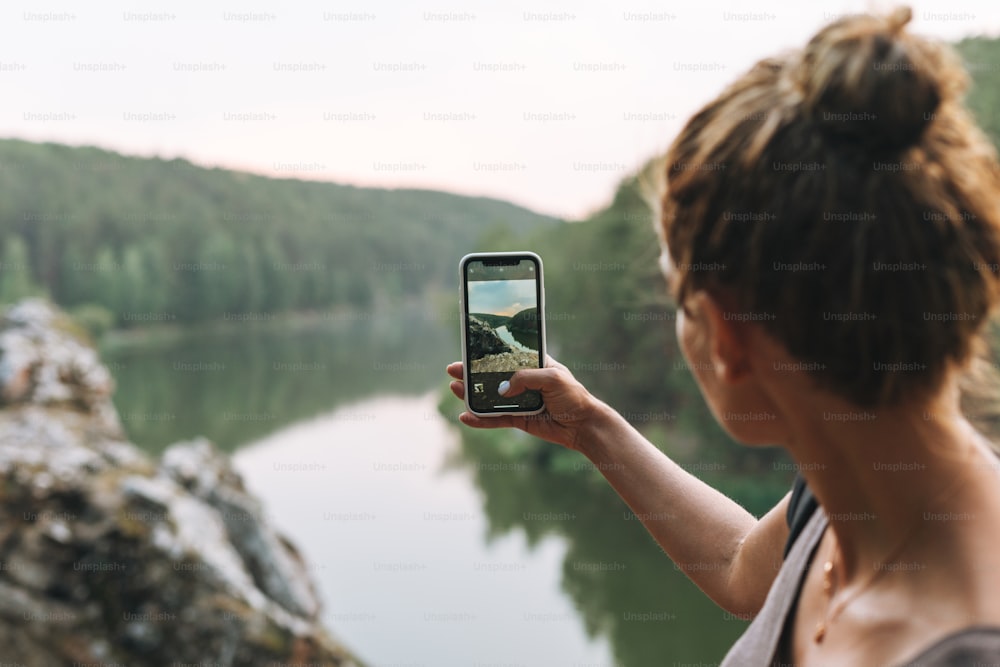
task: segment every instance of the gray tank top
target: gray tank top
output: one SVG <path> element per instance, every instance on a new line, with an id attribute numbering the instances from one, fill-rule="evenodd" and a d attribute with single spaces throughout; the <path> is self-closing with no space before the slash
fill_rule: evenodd
<path id="1" fill-rule="evenodd" d="M 826 514 L 821 507 L 817 507 L 788 552 L 760 612 L 727 654 L 719 667 L 773 667 L 782 656 L 776 654 L 788 618 L 797 601 L 802 581 L 828 522 Z M 928 648 L 908 664 L 923 667 L 965 667 L 976 664 L 997 664 L 1000 657 L 1000 628 L 983 626 L 969 628 L 949 635 Z M 787 667 L 789 663 L 781 663 L 783 667 Z"/>

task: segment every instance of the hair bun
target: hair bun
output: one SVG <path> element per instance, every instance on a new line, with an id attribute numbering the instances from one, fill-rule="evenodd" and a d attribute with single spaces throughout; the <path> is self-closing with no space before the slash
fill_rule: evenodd
<path id="1" fill-rule="evenodd" d="M 947 53 L 932 42 L 909 35 L 903 29 L 913 16 L 909 7 L 900 7 L 887 16 L 859 15 L 842 18 L 823 29 L 808 43 L 790 72 L 802 96 L 802 106 L 826 136 L 839 144 L 850 142 L 865 153 L 903 150 L 918 143 L 925 128 L 933 119 L 942 100 L 954 94 L 953 88 L 965 88 L 946 84 L 941 78 L 943 72 L 954 72 L 954 67 L 943 67 Z"/>

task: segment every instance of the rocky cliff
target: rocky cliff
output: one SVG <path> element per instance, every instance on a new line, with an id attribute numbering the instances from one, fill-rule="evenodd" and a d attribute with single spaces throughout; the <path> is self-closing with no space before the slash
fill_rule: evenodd
<path id="1" fill-rule="evenodd" d="M 204 440 L 173 445 L 157 462 L 126 440 L 110 398 L 114 382 L 92 348 L 75 335 L 71 322 L 44 302 L 32 299 L 7 309 L 0 320 L 0 662 L 35 667 L 80 664 L 151 666 L 188 664 L 228 666 L 320 665 L 345 667 L 360 665 L 318 622 L 320 602 L 299 552 L 263 518 L 259 502 L 249 494 L 226 458 Z"/>
<path id="2" fill-rule="evenodd" d="M 476 316 L 470 315 L 467 335 L 471 360 L 476 360 L 492 354 L 502 354 L 511 352 L 512 348 L 499 337 L 494 328 Z"/>

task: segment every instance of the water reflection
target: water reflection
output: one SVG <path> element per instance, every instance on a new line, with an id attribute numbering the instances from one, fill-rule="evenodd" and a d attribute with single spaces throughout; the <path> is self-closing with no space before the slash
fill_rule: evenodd
<path id="1" fill-rule="evenodd" d="M 592 664 L 606 655 L 623 667 L 717 662 L 746 625 L 722 612 L 677 570 L 605 481 L 580 458 L 571 470 L 547 470 L 554 448 L 515 431 L 475 431 L 444 422 L 433 400 L 448 385 L 442 367 L 456 356 L 457 322 L 428 319 L 419 312 L 361 321 L 320 322 L 294 328 L 264 327 L 190 336 L 169 343 L 103 351 L 119 386 L 114 398 L 132 440 L 153 452 L 174 441 L 202 434 L 229 449 L 265 439 L 237 457 L 255 490 L 317 568 L 330 625 L 367 658 L 438 665 L 507 660 L 509 664 Z M 786 492 L 789 474 L 769 472 L 762 458 L 753 476 L 732 467 L 712 482 L 758 514 Z M 381 462 L 423 465 L 391 474 L 374 467 Z M 454 611 L 476 616 L 475 622 L 447 622 Z M 476 563 L 525 568 L 524 572 L 476 568 Z M 449 396 L 443 413 L 456 414 L 462 405 Z M 410 573 L 398 569 L 416 562 L 426 567 Z M 444 451 L 451 451 L 445 468 L 462 470 L 442 473 Z M 400 652 L 383 648 L 389 635 Z"/>
<path id="2" fill-rule="evenodd" d="M 625 667 L 642 667 L 675 663 L 717 664 L 748 623 L 723 612 L 676 568 L 614 491 L 592 471 L 582 456 L 575 472 L 551 472 L 512 462 L 501 453 L 508 447 L 500 440 L 522 436 L 509 432 L 475 433 L 462 429 L 461 454 L 451 464 L 470 469 L 483 495 L 490 536 L 496 540 L 513 533 L 523 533 L 530 545 L 543 542 L 547 536 L 558 535 L 570 544 L 561 567 L 561 588 L 572 599 L 589 636 L 609 639 L 618 665 Z M 783 491 L 779 484 L 773 491 L 779 496 Z"/>
<path id="3" fill-rule="evenodd" d="M 162 344 L 121 347 L 101 350 L 118 384 L 113 398 L 130 438 L 146 450 L 157 451 L 176 441 L 203 434 L 226 451 L 303 419 L 327 412 L 344 403 L 381 393 L 412 395 L 421 393 L 442 380 L 442 368 L 455 357 L 453 323 L 434 319 L 417 310 L 364 319 L 319 320 L 293 326 L 247 324 L 235 330 L 187 335 Z"/>
<path id="4" fill-rule="evenodd" d="M 489 522 L 482 512 L 482 497 L 465 470 L 444 469 L 443 460 L 457 448 L 457 434 L 435 411 L 436 393 L 414 398 L 384 397 L 351 404 L 330 414 L 288 428 L 242 448 L 233 459 L 251 490 L 264 500 L 268 511 L 304 552 L 320 584 L 328 625 L 370 664 L 438 667 L 480 665 L 607 665 L 611 654 L 606 639 L 589 642 L 570 599 L 558 588 L 560 564 L 566 559 L 567 542 L 555 534 L 529 545 L 520 532 L 483 540 Z M 373 419 L 357 420 L 357 413 L 376 415 Z"/>

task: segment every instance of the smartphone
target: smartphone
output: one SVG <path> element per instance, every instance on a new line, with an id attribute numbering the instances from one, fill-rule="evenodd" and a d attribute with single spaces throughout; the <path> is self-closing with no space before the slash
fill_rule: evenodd
<path id="1" fill-rule="evenodd" d="M 472 253 L 460 260 L 461 308 L 461 329 L 466 405 L 469 411 L 480 416 L 512 414 L 526 415 L 540 413 L 544 408 L 541 392 L 529 389 L 511 398 L 498 394 L 499 383 L 510 378 L 518 369 L 543 367 L 545 362 L 544 286 L 542 260 L 537 254 L 530 252 L 507 252 L 503 253 Z"/>

